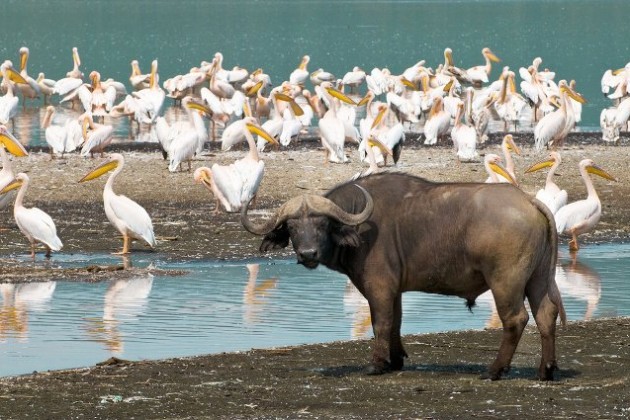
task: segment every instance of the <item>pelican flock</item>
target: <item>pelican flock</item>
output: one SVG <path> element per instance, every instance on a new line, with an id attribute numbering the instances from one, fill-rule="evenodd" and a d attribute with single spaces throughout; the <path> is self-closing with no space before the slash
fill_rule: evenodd
<path id="1" fill-rule="evenodd" d="M 348 179 L 384 169 L 391 155 L 394 166 L 404 169 L 403 143 L 426 149 L 447 146 L 455 148 L 452 161 L 488 170 L 488 182 L 515 182 L 519 175 L 511 154 L 525 149 L 532 156 L 547 148 L 550 159 L 530 165 L 527 173 L 552 166 L 545 185 L 537 195 L 558 217 L 558 230 L 572 236 L 571 247 L 577 249 L 577 235 L 593 229 L 599 216 L 591 213 L 589 221 L 576 225 L 571 211 L 579 202 L 567 203 L 567 194 L 552 181 L 566 137 L 581 121 L 582 105 L 586 103 L 570 74 L 556 82 L 556 72 L 542 66 L 543 58 L 537 57 L 513 71 L 510 66 L 492 67 L 502 60 L 488 46 L 481 49 L 482 63 L 471 63 L 467 68 L 456 62 L 457 50 L 444 48 L 444 61 L 431 67 L 425 59 L 415 59 L 398 74 L 390 69 L 353 66 L 337 74 L 316 65 L 316 58 L 306 54 L 296 58 L 297 67 L 283 80 L 274 80 L 260 68 L 252 71 L 238 66 L 230 67 L 221 52 L 161 81 L 157 58 L 150 63 L 150 72 L 142 73 L 140 60 L 132 59 L 129 79 L 124 82 L 104 78 L 98 69 L 87 69 L 76 47 L 71 49 L 72 69 L 55 81 L 42 71 L 28 73 L 29 48 L 18 48 L 19 68 L 7 59 L 0 67 L 0 136 L 2 164 L 0 190 L 21 188 L 15 205 L 23 211 L 22 198 L 29 181 L 26 175 L 13 176 L 10 155 L 24 156 L 28 153 L 8 129 L 25 106 L 35 107 L 39 97 L 45 110 L 41 127 L 52 156 L 65 158 L 105 156 L 108 144 L 133 139 L 136 134 L 147 133 L 149 140 L 159 145 L 166 160 L 165 173 L 155 176 L 174 176 L 186 168 L 194 180 L 209 188 L 217 202 L 215 213 L 221 207 L 227 212 L 237 212 L 263 188 L 264 162 L 268 155 L 280 160 L 282 152 L 306 140 L 315 140 L 325 153 L 325 164 L 356 163 L 362 167 L 349 169 Z M 108 161 L 80 180 L 87 181 L 115 169 L 105 186 L 104 198 L 107 217 L 123 236 L 123 253 L 129 253 L 131 239 L 141 239 L 153 247 L 157 245 L 151 221 L 146 210 L 128 198 L 113 193 L 112 184 L 124 165 L 123 154 L 111 154 Z M 630 63 L 623 68 L 609 70 L 601 77 L 602 92 L 613 101 L 602 113 L 603 141 L 618 142 L 620 132 L 628 130 Z M 591 162 L 580 166 L 590 197 L 583 201 L 594 206 L 596 195 L 587 173 L 595 173 L 611 181 L 615 178 Z M 220 144 L 220 152 L 243 154 L 230 164 L 205 166 L 209 150 Z M 47 245 L 47 255 L 62 248 L 53 228 L 46 238 L 37 237 L 23 229 L 24 223 L 19 227 L 32 243 L 39 241 Z M 504 133 L 502 149 L 504 165 L 487 140 L 490 132 Z M 122 118 L 129 119 L 129 138 L 117 138 L 115 128 Z M 517 145 L 510 128 L 525 133 L 526 144 Z M 12 200 L 12 195 L 0 195 L 3 205 Z M 167 119 L 165 110 L 170 106 L 176 111 Z M 317 69 L 309 73 L 309 64 Z M 40 74 L 36 80 L 30 74 Z"/>

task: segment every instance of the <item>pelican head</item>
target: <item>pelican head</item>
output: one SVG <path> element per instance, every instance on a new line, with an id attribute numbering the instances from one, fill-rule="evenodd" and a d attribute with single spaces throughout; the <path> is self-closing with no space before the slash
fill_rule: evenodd
<path id="1" fill-rule="evenodd" d="M 487 47 L 484 47 L 482 51 L 482 54 L 490 60 L 494 62 L 498 62 L 502 61 Z"/>
<path id="2" fill-rule="evenodd" d="M 608 180 L 613 181 L 618 181 L 613 176 L 603 169 L 594 163 L 594 161 L 590 159 L 585 159 L 580 162 L 580 166 L 584 168 L 588 173 L 597 175 Z"/>
<path id="3" fill-rule="evenodd" d="M 501 165 L 501 159 L 499 155 L 493 154 L 487 154 L 484 159 L 485 163 L 491 170 L 497 174 L 502 176 L 509 181 L 512 185 L 518 186 L 517 182 L 512 175 L 508 172 L 506 168 Z"/>
<path id="4" fill-rule="evenodd" d="M 503 143 L 508 150 L 513 152 L 520 156 L 521 153 L 520 149 L 515 143 L 512 134 L 508 134 L 504 136 Z"/>
<path id="5" fill-rule="evenodd" d="M 553 166 L 555 164 L 559 165 L 561 161 L 560 154 L 555 151 L 552 151 L 547 159 L 542 160 L 535 163 L 525 170 L 525 173 L 530 173 L 549 167 Z"/>
<path id="6" fill-rule="evenodd" d="M 22 157 L 28 155 L 28 153 L 24 147 L 9 131 L 5 125 L 0 125 L 0 142 L 6 149 L 10 153 L 17 157 Z"/>
<path id="7" fill-rule="evenodd" d="M 91 171 L 78 181 L 80 183 L 96 179 L 105 174 L 123 165 L 124 163 L 124 159 L 122 155 L 118 153 L 115 153 L 111 155 L 109 160 Z"/>

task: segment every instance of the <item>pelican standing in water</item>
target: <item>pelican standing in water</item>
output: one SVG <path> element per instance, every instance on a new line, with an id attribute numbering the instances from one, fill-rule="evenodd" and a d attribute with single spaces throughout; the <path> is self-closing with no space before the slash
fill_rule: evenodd
<path id="1" fill-rule="evenodd" d="M 565 233 L 570 234 L 572 238 L 569 243 L 569 249 L 574 252 L 579 250 L 578 235 L 592 231 L 599 221 L 601 217 L 601 203 L 589 174 L 594 174 L 602 177 L 608 180 L 617 181 L 614 177 L 598 166 L 590 159 L 585 159 L 579 162 L 579 169 L 585 185 L 587 189 L 587 195 L 586 199 L 576 201 L 568 204 L 559 209 L 555 215 L 556 226 L 558 234 Z"/>
<path id="2" fill-rule="evenodd" d="M 546 180 L 545 187 L 539 190 L 536 195 L 536 198 L 544 203 L 554 215 L 559 209 L 567 204 L 568 196 L 566 190 L 561 190 L 553 180 L 555 173 L 561 162 L 561 158 L 559 153 L 555 151 L 552 151 L 548 159 L 535 163 L 528 168 L 524 173 L 531 173 L 547 167 L 551 167 L 547 175 Z"/>
<path id="3" fill-rule="evenodd" d="M 123 195 L 114 194 L 113 185 L 115 179 L 122 170 L 124 165 L 124 158 L 122 154 L 114 153 L 107 162 L 99 166 L 83 177 L 79 182 L 89 181 L 97 178 L 113 170 L 106 183 L 103 192 L 104 206 L 106 215 L 111 224 L 123 235 L 123 250 L 115 254 L 123 255 L 130 253 L 130 243 L 133 239 L 144 240 L 150 247 L 155 248 L 156 244 L 151 218 L 145 209 L 134 201 Z"/>
<path id="4" fill-rule="evenodd" d="M 45 256 L 50 259 L 51 251 L 58 251 L 64 246 L 57 235 L 55 223 L 48 214 L 36 207 L 26 208 L 23 204 L 23 199 L 29 184 L 29 177 L 23 173 L 19 173 L 14 180 L 1 190 L 0 194 L 4 194 L 17 188 L 19 189 L 14 206 L 14 217 L 19 229 L 26 237 L 29 241 L 31 246 L 31 257 L 35 258 L 35 249 L 36 243 L 40 243 L 44 244 L 47 250 Z"/>
<path id="5" fill-rule="evenodd" d="M 216 200 L 215 215 L 219 210 L 219 203 L 221 203 L 227 212 L 239 212 L 242 206 L 252 200 L 256 195 L 264 174 L 264 163 L 259 157 L 257 148 L 252 133 L 256 134 L 270 143 L 277 145 L 277 141 L 259 126 L 254 117 L 246 117 L 241 128 L 249 147 L 248 155 L 227 166 L 220 165 L 215 163 L 212 168 L 202 167 L 195 170 L 194 177 L 196 182 L 204 184 L 213 194 Z"/>

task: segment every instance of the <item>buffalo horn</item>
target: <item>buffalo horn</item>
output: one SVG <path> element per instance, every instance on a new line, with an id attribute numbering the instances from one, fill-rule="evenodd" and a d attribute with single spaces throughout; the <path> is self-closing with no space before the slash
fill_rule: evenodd
<path id="1" fill-rule="evenodd" d="M 301 214 L 318 215 L 327 216 L 347 225 L 355 226 L 363 222 L 369 218 L 372 213 L 374 205 L 371 195 L 363 187 L 354 184 L 361 190 L 365 197 L 366 203 L 365 207 L 360 213 L 354 214 L 345 211 L 328 198 L 317 195 L 307 194 L 292 198 L 279 208 L 277 212 L 267 221 L 259 225 L 255 225 L 247 216 L 247 211 L 249 203 L 242 208 L 241 213 L 241 222 L 246 230 L 251 233 L 257 235 L 265 235 L 289 219 L 300 217 Z"/>

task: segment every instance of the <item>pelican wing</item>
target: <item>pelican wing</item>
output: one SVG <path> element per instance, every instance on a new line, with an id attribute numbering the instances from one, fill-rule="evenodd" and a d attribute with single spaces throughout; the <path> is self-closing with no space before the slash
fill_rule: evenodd
<path id="1" fill-rule="evenodd" d="M 45 135 L 46 141 L 51 148 L 56 153 L 60 154 L 65 152 L 65 146 L 67 134 L 65 127 L 54 125 L 52 125 L 45 129 Z"/>
<path id="2" fill-rule="evenodd" d="M 119 195 L 111 194 L 105 205 L 112 211 L 107 216 L 112 216 L 115 220 L 110 220 L 121 232 L 126 231 L 131 237 L 144 240 L 153 248 L 156 244 L 151 218 L 145 209 L 137 203 L 124 195 Z"/>
<path id="3" fill-rule="evenodd" d="M 95 130 L 91 131 L 81 150 L 81 155 L 85 156 L 90 153 L 97 149 L 105 147 L 112 139 L 113 132 L 114 128 L 110 125 L 99 125 Z"/>
<path id="4" fill-rule="evenodd" d="M 221 193 L 222 197 L 219 198 L 228 212 L 236 212 L 240 210 L 241 204 L 242 179 L 240 175 L 233 164 L 225 166 L 214 164 L 212 167 L 212 176 L 218 191 Z"/>
<path id="5" fill-rule="evenodd" d="M 558 233 L 563 233 L 572 228 L 579 229 L 583 229 L 584 227 L 593 226 L 597 223 L 601 214 L 601 205 L 598 199 L 585 199 L 570 203 L 559 209 L 555 215 L 555 219 Z"/>
<path id="6" fill-rule="evenodd" d="M 546 145 L 559 133 L 564 129 L 566 119 L 562 112 L 558 110 L 544 116 L 535 127 L 534 132 L 536 150 L 540 151 Z"/>
<path id="7" fill-rule="evenodd" d="M 56 227 L 53 220 L 48 214 L 37 208 L 27 208 L 21 207 L 15 211 L 15 220 L 21 231 L 28 237 L 45 244 L 53 251 L 58 251 L 63 247 L 62 243 L 58 237 L 56 231 Z"/>
<path id="8" fill-rule="evenodd" d="M 257 162 L 247 158 L 238 160 L 234 164 L 237 171 L 238 171 L 242 181 L 240 200 L 241 203 L 248 203 L 256 194 L 258 190 L 264 174 L 264 162 L 261 160 Z"/>
<path id="9" fill-rule="evenodd" d="M 192 127 L 188 127 L 177 134 L 173 139 L 168 153 L 169 157 L 169 171 L 173 172 L 177 171 L 179 165 L 183 162 L 191 160 L 197 150 L 198 142 L 198 136 L 196 132 Z"/>

